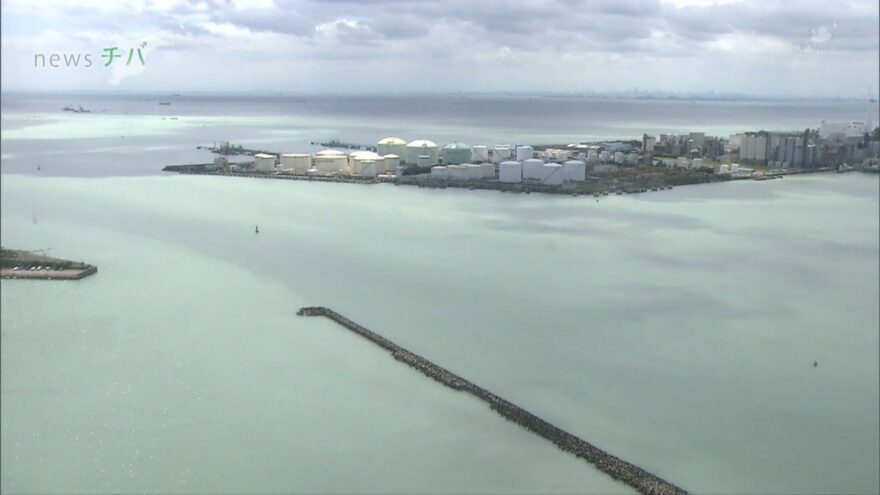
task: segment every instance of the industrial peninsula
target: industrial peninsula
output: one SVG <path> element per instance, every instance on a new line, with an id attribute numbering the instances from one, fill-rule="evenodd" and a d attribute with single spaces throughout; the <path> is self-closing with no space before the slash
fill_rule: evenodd
<path id="1" fill-rule="evenodd" d="M 0 248 L 0 278 L 8 279 L 59 280 L 78 280 L 93 274 L 97 272 L 97 266 L 47 256 L 46 250 L 37 250 L 29 251 Z"/>
<path id="2" fill-rule="evenodd" d="M 427 139 L 406 140 L 396 137 L 384 137 L 373 146 L 344 143 L 335 140 L 318 144 L 329 147 L 313 153 L 283 153 L 245 148 L 225 142 L 206 148 L 218 155 L 211 163 L 166 166 L 163 170 L 171 172 L 333 182 L 377 183 L 381 182 L 435 188 L 449 187 L 596 196 L 654 191 L 681 185 L 744 179 L 765 180 L 800 173 L 861 170 L 867 172 L 880 172 L 880 128 L 871 130 L 871 123 L 850 122 L 842 124 L 822 124 L 821 128 L 795 132 L 753 131 L 722 137 L 707 136 L 703 131 L 680 134 L 643 135 L 641 140 L 624 140 L 548 145 L 503 144 L 471 146 L 458 141 L 441 146 Z"/>

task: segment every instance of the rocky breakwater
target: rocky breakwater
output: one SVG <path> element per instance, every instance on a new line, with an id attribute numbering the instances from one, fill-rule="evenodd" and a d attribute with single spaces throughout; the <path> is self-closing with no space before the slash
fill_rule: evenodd
<path id="1" fill-rule="evenodd" d="M 455 390 L 466 391 L 487 403 L 492 409 L 505 418 L 554 443 L 561 449 L 587 461 L 603 472 L 635 489 L 640 493 L 653 495 L 686 494 L 685 490 L 635 465 L 625 461 L 546 421 L 526 410 L 502 398 L 458 375 L 402 347 L 330 309 L 323 307 L 303 307 L 296 313 L 301 316 L 321 316 L 331 319 L 340 325 L 389 351 L 395 359 L 404 363 L 433 379 Z"/>

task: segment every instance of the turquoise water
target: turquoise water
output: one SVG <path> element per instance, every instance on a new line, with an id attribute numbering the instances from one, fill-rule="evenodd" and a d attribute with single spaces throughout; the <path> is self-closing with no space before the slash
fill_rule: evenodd
<path id="1" fill-rule="evenodd" d="M 698 493 L 876 493 L 878 489 L 878 400 L 878 176 L 833 174 L 686 187 L 642 195 L 595 199 L 460 191 L 207 177 L 42 178 L 7 174 L 2 176 L 2 235 L 4 247 L 52 248 L 52 255 L 98 264 L 99 274 L 78 282 L 2 281 L 2 453 L 0 483 L 4 492 L 564 492 L 627 492 L 627 488 L 500 417 L 476 401 L 437 385 L 330 322 L 292 316 L 300 305 L 324 304 L 648 471 Z"/>

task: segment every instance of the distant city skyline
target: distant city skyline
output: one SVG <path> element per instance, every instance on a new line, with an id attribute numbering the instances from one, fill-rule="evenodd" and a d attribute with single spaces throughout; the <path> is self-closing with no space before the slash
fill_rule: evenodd
<path id="1" fill-rule="evenodd" d="M 871 0 L 835 2 L 652 0 L 585 2 L 570 0 L 519 2 L 505 0 L 478 2 L 427 0 L 422 2 L 349 0 L 329 1 L 197 1 L 175 0 L 104 2 L 93 0 L 71 3 L 52 0 L 10 0 L 2 3 L 2 90 L 120 92 L 185 91 L 261 93 L 554 93 L 567 94 L 612 93 L 785 97 L 876 97 L 880 72 L 878 41 L 878 2 Z"/>

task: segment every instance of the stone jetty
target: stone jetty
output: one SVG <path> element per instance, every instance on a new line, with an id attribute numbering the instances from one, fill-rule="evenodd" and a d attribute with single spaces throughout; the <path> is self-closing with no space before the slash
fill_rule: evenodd
<path id="1" fill-rule="evenodd" d="M 623 460 L 552 424 L 458 375 L 404 348 L 326 307 L 303 307 L 298 312 L 298 316 L 322 316 L 330 319 L 349 330 L 367 339 L 390 352 L 394 358 L 406 364 L 433 379 L 455 390 L 467 392 L 484 401 L 501 416 L 554 443 L 561 449 L 585 460 L 613 478 L 624 483 L 643 494 L 657 495 L 676 494 L 686 494 L 686 491 L 639 467 Z"/>

